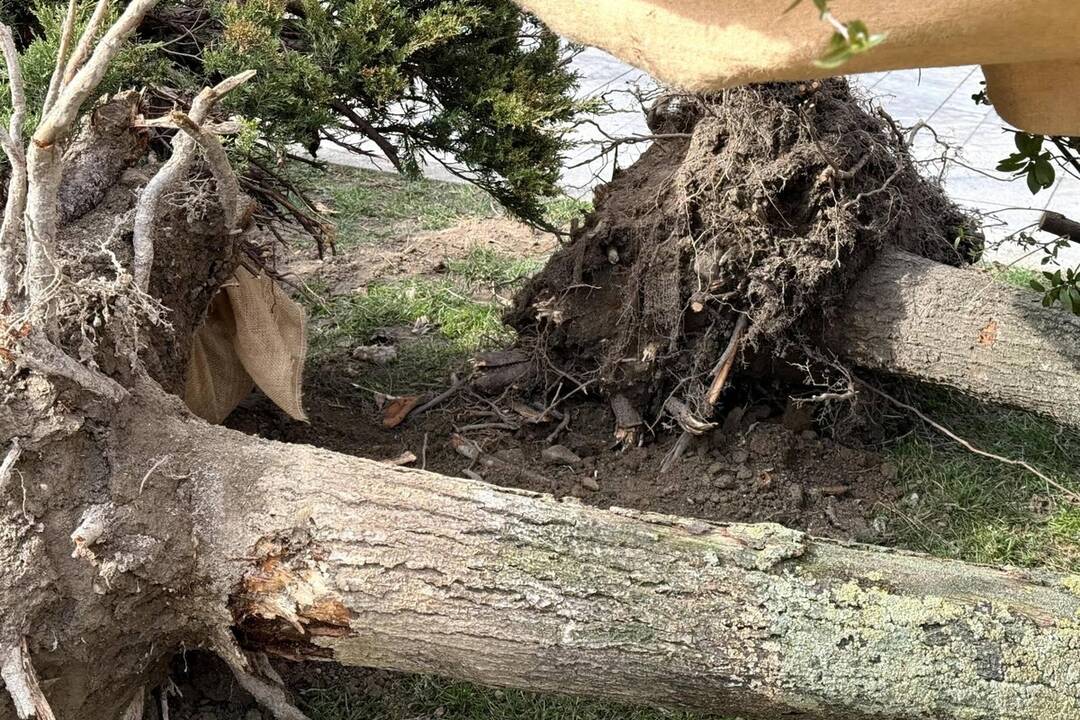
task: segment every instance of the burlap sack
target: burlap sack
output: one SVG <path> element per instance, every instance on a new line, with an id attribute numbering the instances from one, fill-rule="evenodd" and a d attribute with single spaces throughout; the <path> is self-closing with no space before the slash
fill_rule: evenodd
<path id="1" fill-rule="evenodd" d="M 207 318 L 194 337 L 185 392 L 185 402 L 194 413 L 212 423 L 221 423 L 257 385 L 278 407 L 295 419 L 306 420 L 302 405 L 302 372 L 307 349 L 304 311 L 270 278 L 264 275 L 256 276 L 241 266 L 212 301 Z"/>
<path id="2" fill-rule="evenodd" d="M 1032 133 L 1080 136 L 1080 46 L 1075 35 L 1080 26 L 1080 0 L 835 0 L 832 5 L 837 18 L 864 20 L 872 32 L 889 34 L 885 42 L 845 64 L 840 71 L 850 73 L 908 68 L 980 64 L 986 66 L 990 98 L 1006 121 Z M 595 45 L 673 85 L 692 90 L 712 90 L 753 82 L 812 79 L 836 73 L 813 65 L 822 55 L 831 31 L 819 19 L 810 0 L 785 14 L 792 0 L 516 0 L 559 32 L 587 44 Z"/>

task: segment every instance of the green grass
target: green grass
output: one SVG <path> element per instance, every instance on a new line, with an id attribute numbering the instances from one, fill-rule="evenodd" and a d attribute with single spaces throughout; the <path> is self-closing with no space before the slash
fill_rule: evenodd
<path id="1" fill-rule="evenodd" d="M 447 264 L 448 272 L 458 280 L 473 288 L 488 287 L 505 288 L 516 287 L 526 279 L 540 270 L 546 262 L 546 258 L 539 257 L 529 258 L 515 258 L 507 256 L 489 248 L 478 247 L 473 249 L 463 258 L 449 260 Z"/>
<path id="2" fill-rule="evenodd" d="M 1041 275 L 1038 271 L 1019 266 L 1007 266 L 994 263 L 986 266 L 991 276 L 998 281 L 1009 285 L 1027 290 L 1031 290 L 1031 281 Z"/>
<path id="3" fill-rule="evenodd" d="M 384 687 L 377 697 L 370 693 L 338 688 L 308 690 L 302 694 L 303 710 L 314 720 L 600 720 L 692 720 L 695 716 L 685 713 L 631 707 L 585 699 L 490 688 L 431 677 L 402 675 L 394 678 L 390 687 Z"/>
<path id="4" fill-rule="evenodd" d="M 377 244 L 391 238 L 418 232 L 427 232 L 447 229 L 467 219 L 488 218 L 502 215 L 503 211 L 486 193 L 472 185 L 427 179 L 409 179 L 397 174 L 368 169 L 332 166 L 322 173 L 306 166 L 290 168 L 290 175 L 303 186 L 319 188 L 318 194 L 333 213 L 329 218 L 337 228 L 337 246 L 342 250 L 365 244 Z M 545 200 L 546 220 L 556 227 L 568 228 L 573 218 L 581 218 L 593 208 L 590 202 L 563 196 Z"/>
<path id="5" fill-rule="evenodd" d="M 1080 509 L 1070 504 L 1066 495 L 1024 469 L 979 457 L 920 423 L 915 430 L 885 450 L 898 467 L 900 480 L 908 492 L 907 498 L 892 509 L 901 530 L 897 543 L 904 547 L 968 561 L 1029 567 L 1041 566 L 1080 573 Z M 924 387 L 911 388 L 910 403 L 979 448 L 1004 457 L 1025 460 L 1062 485 L 1080 492 L 1080 434 L 1028 413 L 983 405 L 954 392 Z"/>
<path id="6" fill-rule="evenodd" d="M 468 218 L 493 217 L 501 213 L 497 205 L 482 191 L 471 185 L 424 179 L 409 179 L 397 174 L 365 169 L 332 166 L 314 181 L 308 175 L 308 182 L 318 182 L 334 214 L 331 218 L 337 226 L 337 245 L 342 250 L 361 244 L 376 244 L 389 238 L 415 232 L 436 231 L 451 227 Z"/>
<path id="7" fill-rule="evenodd" d="M 385 328 L 415 327 L 419 330 L 405 342 L 397 343 L 398 359 L 384 366 L 364 366 L 364 375 L 356 382 L 366 391 L 398 395 L 444 385 L 450 372 L 478 351 L 506 347 L 514 341 L 515 333 L 501 320 L 504 308 L 489 293 L 513 288 L 542 266 L 543 260 L 506 257 L 487 248 L 475 248 L 465 258 L 449 261 L 447 277 L 438 279 L 414 279 L 371 285 L 366 291 L 308 304 L 311 321 L 309 356 L 314 365 L 347 353 L 357 346 L 371 344 L 374 334 Z M 489 294 L 484 297 L 476 297 L 481 291 Z"/>
<path id="8" fill-rule="evenodd" d="M 591 201 L 582 200 L 566 196 L 548 199 L 545 204 L 545 219 L 554 226 L 568 229 L 574 219 L 581 219 L 594 209 Z"/>

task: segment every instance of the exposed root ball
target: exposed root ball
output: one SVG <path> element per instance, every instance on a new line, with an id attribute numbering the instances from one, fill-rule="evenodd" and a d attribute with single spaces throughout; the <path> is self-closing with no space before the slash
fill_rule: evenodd
<path id="1" fill-rule="evenodd" d="M 650 126 L 660 138 L 637 163 L 596 193 L 596 209 L 585 225 L 521 294 L 510 319 L 526 338 L 535 336 L 554 365 L 582 376 L 598 373 L 603 387 L 659 402 L 675 388 L 702 416 L 710 413 L 704 398 L 714 365 L 740 313 L 750 317 L 749 345 L 781 353 L 794 341 L 804 345 L 879 248 L 888 243 L 951 264 L 966 262 L 974 253 L 968 220 L 936 184 L 922 177 L 908 152 L 908 141 L 882 111 L 871 109 L 854 96 L 845 80 L 808 84 L 776 84 L 735 89 L 710 97 L 670 96 L 650 113 Z"/>

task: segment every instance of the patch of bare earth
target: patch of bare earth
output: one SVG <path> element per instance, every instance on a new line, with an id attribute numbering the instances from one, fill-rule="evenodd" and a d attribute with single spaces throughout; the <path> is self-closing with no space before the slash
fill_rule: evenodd
<path id="1" fill-rule="evenodd" d="M 375 281 L 384 282 L 407 278 L 426 277 L 441 274 L 447 260 L 465 257 L 476 248 L 484 248 L 510 256 L 531 258 L 547 255 L 558 245 L 553 236 L 536 230 L 509 218 L 500 217 L 469 220 L 446 230 L 396 237 L 376 245 L 361 245 L 322 260 L 312 259 L 308 250 L 288 259 L 284 272 L 291 273 L 309 283 L 317 279 L 330 295 L 341 295 L 360 290 Z"/>

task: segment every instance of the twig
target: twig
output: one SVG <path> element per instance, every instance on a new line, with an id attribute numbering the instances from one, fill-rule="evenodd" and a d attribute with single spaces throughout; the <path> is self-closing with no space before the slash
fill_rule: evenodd
<path id="1" fill-rule="evenodd" d="M 151 475 L 164 463 L 168 461 L 172 456 L 167 454 L 154 463 L 144 476 L 139 487 L 139 496 L 143 493 L 146 484 Z"/>
<path id="2" fill-rule="evenodd" d="M 900 400 L 870 384 L 858 378 L 854 378 L 855 382 L 861 385 L 880 397 L 913 414 L 928 425 L 974 454 L 1005 464 L 1021 467 L 1042 480 L 1050 487 L 1054 488 L 1066 495 L 1075 504 L 1080 504 L 1080 495 L 1074 491 L 1057 482 L 1025 461 L 1001 456 L 979 449 L 966 440 L 932 419 L 916 408 Z"/>
<path id="3" fill-rule="evenodd" d="M 461 390 L 467 383 L 467 378 L 463 378 L 455 381 L 451 387 L 427 402 L 413 409 L 406 417 L 409 418 L 416 417 L 441 404 Z"/>
<path id="4" fill-rule="evenodd" d="M 713 369 L 714 377 L 706 397 L 706 402 L 711 412 L 726 386 L 728 378 L 733 367 L 738 348 L 747 330 L 749 322 L 745 315 L 740 315 L 730 338 L 727 346 Z M 659 471 L 668 472 L 685 453 L 689 446 L 694 434 L 684 426 L 684 431 L 670 453 L 666 456 Z M 669 397 L 669 402 L 674 399 Z"/>
<path id="5" fill-rule="evenodd" d="M 424 434 L 421 451 L 421 470 L 426 470 L 427 460 L 427 450 L 429 435 L 426 431 Z"/>
<path id="6" fill-rule="evenodd" d="M 489 423 L 481 423 L 468 425 L 457 428 L 458 432 L 464 432 L 484 430 L 504 430 L 514 432 L 520 430 L 520 426 L 510 423 L 493 422 Z"/>
<path id="7" fill-rule="evenodd" d="M 555 442 L 562 433 L 568 426 L 571 418 L 571 412 L 567 411 L 558 425 L 545 439 L 545 443 L 549 445 Z"/>
<path id="8" fill-rule="evenodd" d="M 706 399 L 710 406 L 715 406 L 726 385 L 728 377 L 733 367 L 737 349 L 748 327 L 748 318 L 744 315 L 740 315 L 727 346 L 714 368 L 714 379 L 707 394 Z"/>

